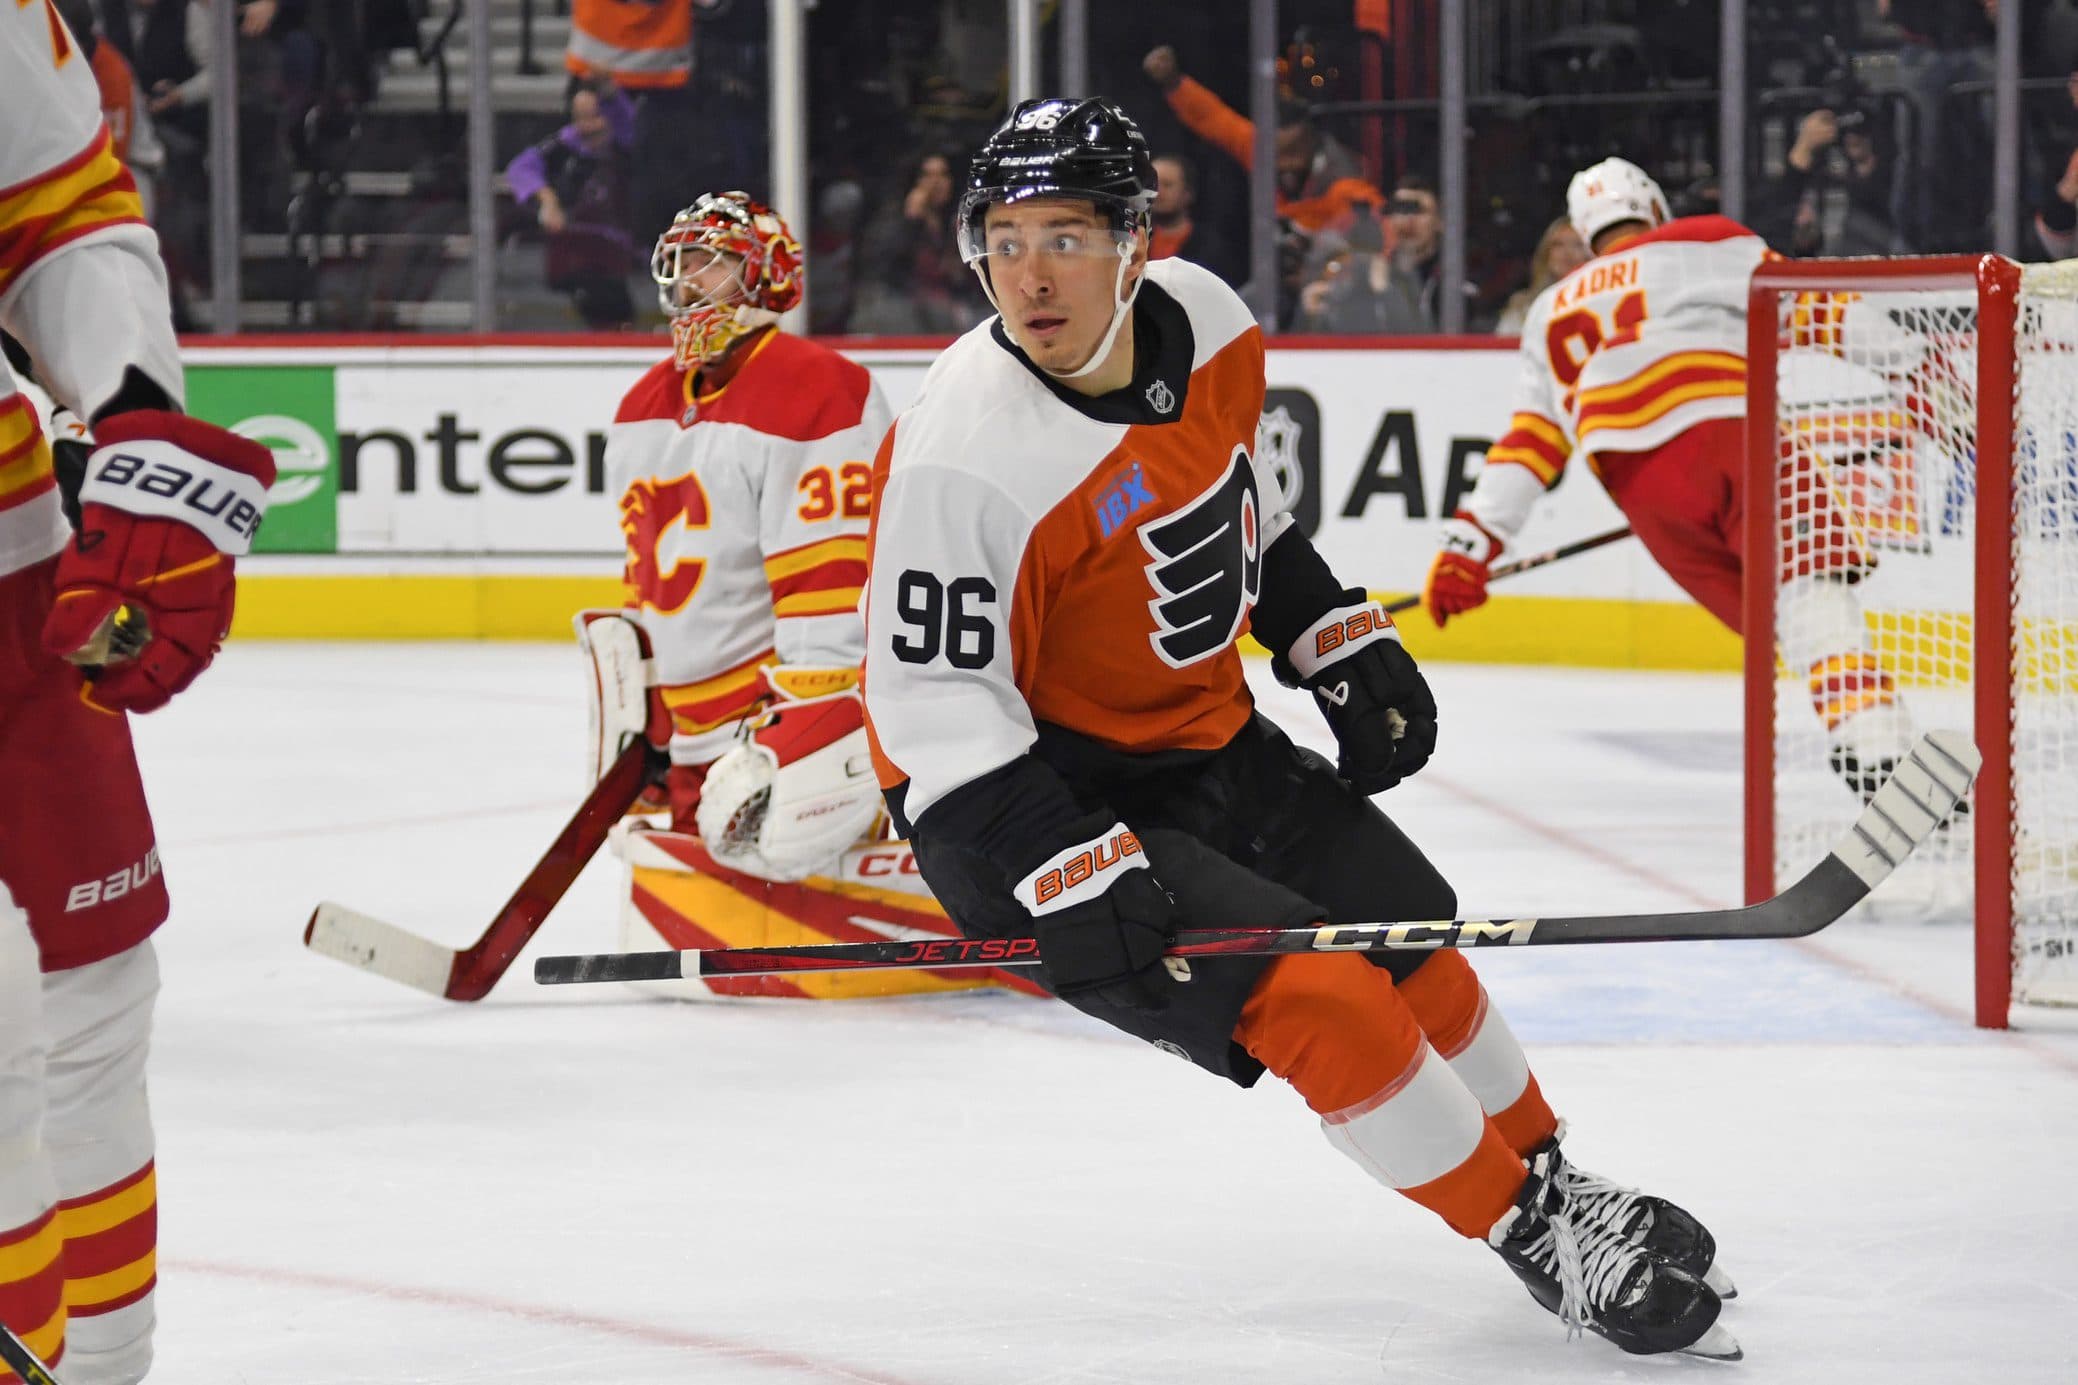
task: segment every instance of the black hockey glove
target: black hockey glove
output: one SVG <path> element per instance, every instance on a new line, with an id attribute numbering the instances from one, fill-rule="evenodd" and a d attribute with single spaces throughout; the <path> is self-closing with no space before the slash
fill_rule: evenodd
<path id="1" fill-rule="evenodd" d="M 1178 928 L 1177 906 L 1153 875 L 1135 835 L 1119 821 L 1103 827 L 1103 815 L 1083 819 L 1074 826 L 1085 838 L 1051 856 L 1015 886 L 1019 902 L 1033 915 L 1041 962 L 1054 991 L 1064 999 L 1088 992 L 1114 1005 L 1152 1012 L 1167 1007 L 1162 954 Z"/>
<path id="2" fill-rule="evenodd" d="M 1286 686 L 1303 687 L 1314 693 L 1339 746 L 1338 774 L 1365 795 L 1383 792 L 1421 769 L 1432 755 L 1437 735 L 1437 708 L 1425 679 L 1401 643 L 1389 615 L 1359 591 L 1349 591 L 1348 603 L 1327 613 L 1272 662 L 1276 675 Z"/>

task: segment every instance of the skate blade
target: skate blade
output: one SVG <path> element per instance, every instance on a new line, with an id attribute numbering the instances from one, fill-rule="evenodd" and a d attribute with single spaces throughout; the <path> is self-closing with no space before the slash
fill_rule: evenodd
<path id="1" fill-rule="evenodd" d="M 1680 1353 L 1717 1361 L 1734 1362 L 1743 1359 L 1743 1351 L 1737 1341 L 1721 1324 L 1715 1323 L 1695 1342 L 1682 1349 Z"/>
<path id="2" fill-rule="evenodd" d="M 1736 1285 L 1718 1263 L 1713 1261 L 1703 1276 L 1705 1282 L 1718 1296 L 1722 1300 L 1729 1300 L 1737 1297 L 1738 1290 Z"/>

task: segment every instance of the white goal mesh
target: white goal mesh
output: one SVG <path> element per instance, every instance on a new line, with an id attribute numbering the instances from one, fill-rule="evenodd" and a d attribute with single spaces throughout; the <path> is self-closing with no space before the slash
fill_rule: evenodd
<path id="1" fill-rule="evenodd" d="M 1980 341 L 1978 287 L 1965 277 L 1893 289 L 1863 268 L 1842 271 L 1853 290 L 1813 287 L 1776 295 L 1774 514 L 1775 518 L 1773 864 L 1777 879 L 1789 879 L 1820 857 L 1855 818 L 1863 798 L 1914 732 L 1940 726 L 1971 729 L 1987 758 L 2010 766 L 2011 830 L 1993 842 L 1982 797 L 1999 776 L 1980 781 L 1971 813 L 1928 842 L 1871 901 L 1873 911 L 1968 918 L 1986 908 L 1973 883 L 1973 852 L 1996 853 L 2010 894 L 2012 998 L 2078 1005 L 2078 261 L 2021 269 L 2015 329 L 2004 332 L 1991 311 Z M 1991 603 L 2010 602 L 2013 635 L 2003 654 L 1980 667 L 1974 646 L 1978 624 Z M 1979 552 L 1980 491 L 1997 465 L 2011 481 L 2012 520 L 1986 510 L 1995 546 Z M 1978 434 L 1996 409 L 2011 409 L 2011 446 L 1982 456 Z M 1980 398 L 1980 353 L 1999 353 L 1987 381 L 2011 381 L 2012 398 Z M 1979 723 L 1980 713 L 2009 719 L 2011 752 Z"/>

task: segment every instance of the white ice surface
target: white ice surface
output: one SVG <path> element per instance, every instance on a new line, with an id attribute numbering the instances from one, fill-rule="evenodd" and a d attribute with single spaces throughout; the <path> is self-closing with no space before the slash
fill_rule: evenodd
<path id="1" fill-rule="evenodd" d="M 596 862 L 497 992 L 473 1007 L 437 1001 L 304 952 L 299 932 L 314 901 L 331 897 L 454 944 L 471 941 L 577 802 L 583 720 L 575 655 L 555 647 L 232 645 L 194 691 L 136 724 L 176 913 L 159 937 L 165 975 L 153 1069 L 163 1225 L 159 1383 L 871 1382 L 875 1385 L 1036 1385 L 1663 1380 L 1716 1371 L 1746 1382 L 2078 1381 L 2078 1027 L 2067 1014 L 2028 1013 L 2012 1035 L 1968 1027 L 1969 941 L 1961 928 L 1840 925 L 1814 942 L 1539 949 L 1479 961 L 1572 1134 L 1579 1163 L 1683 1201 L 1713 1227 L 1744 1293 L 1726 1312 L 1749 1358 L 1738 1366 L 1628 1358 L 1595 1338 L 1569 1344 L 1491 1253 L 1379 1187 L 1326 1146 L 1300 1100 L 1272 1080 L 1244 1093 L 1048 1003 L 999 997 L 833 1004 L 672 1005 L 602 987 L 534 988 L 528 957 L 612 947 L 613 863 Z M 1737 902 L 1737 688 L 1729 678 L 1437 666 L 1443 745 L 1433 768 L 1381 800 L 1481 912 L 1609 912 Z M 1315 712 L 1259 677 L 1264 700 L 1297 734 L 1324 743 Z"/>

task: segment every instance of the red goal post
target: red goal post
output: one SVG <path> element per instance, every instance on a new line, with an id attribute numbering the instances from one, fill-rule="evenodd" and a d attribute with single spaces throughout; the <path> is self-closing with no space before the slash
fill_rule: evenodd
<path id="1" fill-rule="evenodd" d="M 2066 732 L 2078 694 L 2078 401 L 2078 335 L 2078 265 L 2028 266 L 1981 255 L 1767 262 L 1751 279 L 1743 596 L 1745 616 L 1745 890 L 1749 901 L 1767 898 L 1827 820 L 1849 820 L 1860 805 L 1840 764 L 1844 735 L 1831 719 L 1842 710 L 1893 701 L 1922 731 L 1942 724 L 1970 730 L 1985 758 L 1971 812 L 1932 849 L 1915 882 L 1897 886 L 1920 912 L 1973 920 L 1976 1023 L 2003 1028 L 2015 999 L 2078 1003 L 2078 820 L 2068 798 L 2078 770 L 2078 731 Z M 1815 603 L 1796 593 L 1821 589 L 1831 624 L 1818 636 L 1789 626 Z M 1792 667 L 1810 652 L 1856 640 L 1861 651 Z M 1814 513 L 1829 508 L 1849 521 L 1832 534 Z M 1822 554 L 1828 542 L 1854 555 Z"/>

